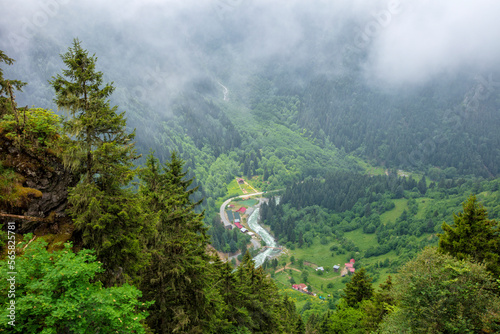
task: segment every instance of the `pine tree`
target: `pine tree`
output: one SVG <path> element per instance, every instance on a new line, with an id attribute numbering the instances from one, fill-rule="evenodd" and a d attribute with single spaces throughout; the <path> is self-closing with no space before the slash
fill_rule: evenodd
<path id="1" fill-rule="evenodd" d="M 148 319 L 148 324 L 158 333 L 184 332 L 199 333 L 209 332 L 216 321 L 215 317 L 221 309 L 218 305 L 221 297 L 213 286 L 217 274 L 215 260 L 207 251 L 209 238 L 203 223 L 203 215 L 195 212 L 196 203 L 191 202 L 189 196 L 197 188 L 189 189 L 193 179 L 185 179 L 186 174 L 183 170 L 183 163 L 174 151 L 170 161 L 162 166 L 152 154 L 148 155 L 146 168 L 139 173 L 142 183 L 140 189 L 143 205 L 149 216 L 157 216 L 152 236 L 148 241 L 147 250 L 151 255 L 151 261 L 142 274 L 141 288 L 147 301 L 155 300 L 155 304 L 150 309 L 151 315 Z"/>
<path id="2" fill-rule="evenodd" d="M 463 211 L 454 216 L 454 225 L 450 226 L 445 221 L 442 226 L 444 233 L 437 235 L 440 237 L 438 251 L 449 254 L 460 260 L 469 258 L 474 261 L 480 262 L 484 262 L 489 270 L 496 275 L 500 275 L 500 245 L 499 226 L 497 221 L 488 219 L 486 210 L 481 203 L 478 203 L 475 196 L 470 196 L 467 201 L 462 204 Z"/>
<path id="3" fill-rule="evenodd" d="M 427 191 L 426 177 L 424 175 L 419 182 L 418 181 L 417 187 L 422 195 L 426 195 L 425 194 Z"/>
<path id="4" fill-rule="evenodd" d="M 395 303 L 394 298 L 392 295 L 392 291 L 393 285 L 391 276 L 388 276 L 387 280 L 379 286 L 379 290 L 375 292 L 371 300 L 362 305 L 363 310 L 365 314 L 363 318 L 363 323 L 364 327 L 367 331 L 374 332 L 376 331 L 380 323 L 383 319 L 389 312 L 392 306 L 393 307 Z"/>
<path id="5" fill-rule="evenodd" d="M 302 320 L 303 319 L 299 316 L 295 326 L 295 333 L 299 334 L 303 334 L 306 333 L 306 327 Z"/>
<path id="6" fill-rule="evenodd" d="M 16 112 L 16 108 L 15 97 L 13 93 L 14 90 L 22 91 L 22 88 L 27 84 L 18 80 L 8 80 L 3 77 L 3 71 L 0 66 L 0 116 L 1 116 L 9 112 Z M 0 49 L 0 63 L 4 63 L 8 65 L 12 65 L 14 63 L 14 59 L 10 58 Z M 15 117 L 19 116 L 15 113 Z"/>
<path id="7" fill-rule="evenodd" d="M 246 252 L 242 260 L 235 273 L 239 289 L 239 294 L 243 297 L 238 302 L 239 307 L 246 309 L 249 315 L 248 321 L 239 325 L 244 326 L 253 332 L 272 333 L 281 332 L 282 325 L 280 319 L 280 306 L 282 306 L 282 301 L 278 293 L 277 287 L 271 279 L 267 276 L 262 267 L 255 268 L 255 264 L 249 252 Z"/>
<path id="8" fill-rule="evenodd" d="M 117 282 L 139 270 L 144 260 L 139 238 L 143 225 L 141 212 L 131 192 L 124 188 L 134 177 L 132 161 L 138 157 L 133 144 L 134 133 L 127 133 L 124 112 L 117 114 L 117 107 L 110 107 L 108 98 L 115 88 L 110 84 L 102 86 L 102 72 L 95 71 L 96 56 L 91 56 L 82 47 L 80 41 L 75 39 L 72 46 L 61 57 L 68 69 L 63 70 L 63 75 L 58 75 L 50 81 L 56 93 L 55 101 L 59 108 L 69 111 L 70 117 L 63 124 L 65 130 L 68 135 L 63 142 L 63 161 L 66 167 L 74 171 L 80 178 L 80 182 L 69 191 L 69 212 L 73 219 L 77 230 L 82 234 L 83 243 L 86 247 L 95 249 L 97 257 L 104 263 L 104 267 L 107 271 L 105 281 L 108 285 Z"/>
<path id="9" fill-rule="evenodd" d="M 346 302 L 349 307 L 353 307 L 363 300 L 372 298 L 373 292 L 373 287 L 371 283 L 371 279 L 368 275 L 365 268 L 361 268 L 355 272 L 350 282 L 346 283 L 346 286 L 344 290 L 344 298 Z"/>
<path id="10" fill-rule="evenodd" d="M 100 188 L 112 187 L 117 185 L 122 186 L 133 178 L 132 161 L 138 157 L 135 151 L 133 140 L 135 133 L 127 133 L 125 129 L 126 121 L 124 112 L 117 114 L 117 106 L 111 107 L 108 99 L 114 90 L 112 83 L 107 83 L 101 89 L 103 73 L 95 69 L 97 57 L 88 55 L 88 51 L 83 49 L 79 40 L 75 39 L 72 46 L 61 57 L 68 68 L 62 72 L 64 76 L 58 75 L 50 82 L 56 93 L 55 101 L 58 107 L 69 112 L 71 117 L 64 123 L 64 129 L 74 140 L 66 144 L 63 157 L 66 165 L 84 176 L 85 184 L 94 184 L 99 183 Z"/>
<path id="11" fill-rule="evenodd" d="M 227 325 L 222 327 L 228 328 L 230 327 L 237 328 L 241 328 L 252 323 L 252 319 L 250 318 L 248 310 L 244 307 L 240 301 L 245 299 L 247 297 L 242 290 L 239 288 L 237 279 L 233 273 L 233 270 L 228 261 L 221 266 L 219 271 L 220 275 L 218 281 L 219 282 L 218 287 L 222 297 L 223 313 L 222 318 L 227 321 Z"/>
<path id="12" fill-rule="evenodd" d="M 26 111 L 27 107 L 23 108 L 23 116 L 17 108 L 17 104 L 15 101 L 14 91 L 17 90 L 22 92 L 22 88 L 27 84 L 18 80 L 9 80 L 4 78 L 2 69 L 0 66 L 0 118 L 5 115 L 9 114 L 14 116 L 16 125 L 15 128 L 17 145 L 20 145 L 24 128 L 26 123 Z M 1 49 L 0 51 L 0 63 L 4 62 L 8 65 L 13 65 L 14 60 L 6 55 Z"/>

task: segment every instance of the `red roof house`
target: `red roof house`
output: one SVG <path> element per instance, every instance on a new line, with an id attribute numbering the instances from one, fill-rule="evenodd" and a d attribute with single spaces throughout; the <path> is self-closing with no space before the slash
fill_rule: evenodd
<path id="1" fill-rule="evenodd" d="M 307 291 L 307 287 L 306 285 L 302 283 L 303 284 L 296 284 L 292 286 L 295 289 L 301 291 Z"/>
<path id="2" fill-rule="evenodd" d="M 350 261 L 351 264 L 354 264 L 355 262 L 354 258 L 353 260 L 352 258 Z"/>
<path id="3" fill-rule="evenodd" d="M 348 268 L 353 268 L 353 264 L 351 263 L 345 263 L 345 267 Z"/>
<path id="4" fill-rule="evenodd" d="M 349 268 L 348 269 L 350 273 L 354 273 L 355 272 L 355 268 L 351 268 L 353 267 Z"/>
<path id="5" fill-rule="evenodd" d="M 235 226 L 240 229 L 244 227 L 240 224 L 241 223 L 236 222 L 235 221 Z"/>
<path id="6" fill-rule="evenodd" d="M 244 207 L 242 207 L 237 210 L 235 211 L 237 212 L 241 212 L 239 213 L 244 214 L 246 212 L 246 208 Z"/>

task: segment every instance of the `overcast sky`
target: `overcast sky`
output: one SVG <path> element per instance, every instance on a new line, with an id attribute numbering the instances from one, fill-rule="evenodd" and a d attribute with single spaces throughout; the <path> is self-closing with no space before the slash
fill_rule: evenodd
<path id="1" fill-rule="evenodd" d="M 317 72 L 334 73 L 346 51 L 367 55 L 360 64 L 368 81 L 396 84 L 420 84 L 439 76 L 460 71 L 488 71 L 497 67 L 500 56 L 500 1 L 490 0 L 421 0 L 415 1 L 399 0 L 329 0 L 181 0 L 74 1 L 66 0 L 0 0 L 0 48 L 15 59 L 22 59 L 23 52 L 39 42 L 41 36 L 66 48 L 74 37 L 79 37 L 89 49 L 97 48 L 103 65 L 125 70 L 131 75 L 142 76 L 140 81 L 157 74 L 171 90 L 205 71 L 226 80 L 237 70 L 233 66 L 250 66 L 264 60 L 288 56 L 298 62 L 317 61 Z"/>

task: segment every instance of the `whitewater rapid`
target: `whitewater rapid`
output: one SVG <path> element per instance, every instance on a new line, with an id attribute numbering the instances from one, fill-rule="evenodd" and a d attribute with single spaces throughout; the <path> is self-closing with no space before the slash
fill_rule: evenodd
<path id="1" fill-rule="evenodd" d="M 265 242 L 266 246 L 273 247 L 278 247 L 272 235 L 258 223 L 260 209 L 257 207 L 251 214 L 248 219 L 249 228 L 259 235 L 262 239 Z M 280 250 L 272 248 L 268 248 L 253 258 L 255 263 L 255 267 L 260 267 L 268 256 L 274 256 L 280 253 Z"/>

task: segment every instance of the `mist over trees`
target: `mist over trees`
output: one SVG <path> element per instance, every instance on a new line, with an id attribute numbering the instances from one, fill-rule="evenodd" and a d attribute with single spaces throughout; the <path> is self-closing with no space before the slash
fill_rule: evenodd
<path id="1" fill-rule="evenodd" d="M 209 148 L 216 159 L 221 152 L 249 146 L 248 140 L 242 141 L 242 124 L 256 124 L 263 114 L 258 108 L 266 100 L 264 115 L 288 127 L 305 129 L 322 145 L 332 144 L 345 151 L 393 167 L 424 170 L 432 166 L 457 169 L 460 174 L 488 177 L 498 175 L 498 102 L 498 68 L 493 60 L 500 51 L 496 48 L 497 30 L 489 28 L 488 22 L 496 25 L 490 5 L 483 1 L 470 5 L 457 5 L 451 1 L 424 5 L 400 1 L 391 2 L 375 1 L 368 5 L 357 2 L 336 1 L 311 5 L 300 1 L 236 1 L 232 3 L 217 0 L 195 5 L 193 1 L 157 3 L 152 0 L 140 6 L 131 0 L 122 5 L 123 11 L 116 11 L 114 2 L 65 5 L 54 0 L 49 7 L 34 4 L 29 10 L 20 11 L 27 5 L 11 4 L 6 10 L 25 18 L 21 23 L 5 20 L 0 47 L 18 60 L 16 70 L 7 69 L 24 81 L 28 76 L 34 84 L 17 97 L 21 105 L 32 105 L 35 100 L 47 109 L 53 106 L 47 82 L 61 66 L 57 56 L 76 35 L 100 55 L 100 64 L 118 88 L 110 101 L 127 109 L 128 127 L 137 129 L 139 151 L 146 153 L 152 147 L 163 160 L 175 149 L 183 154 L 186 149 L 165 132 L 165 123 L 171 130 L 176 123 L 181 136 L 189 135 L 197 149 Z M 298 98 L 297 112 L 283 116 L 279 100 Z M 241 121 L 221 116 L 229 104 L 231 109 L 237 108 L 246 115 Z M 87 15 L 95 22 L 91 29 L 82 29 Z M 443 22 L 439 35 L 431 32 L 438 23 Z M 229 89 L 226 104 L 221 84 Z M 436 14 L 435 21 L 427 18 L 428 11 Z M 465 32 L 462 22 L 469 22 Z M 194 169 L 196 162 L 187 164 Z"/>
<path id="2" fill-rule="evenodd" d="M 448 0 L 437 2 L 337 0 L 316 2 L 275 0 L 98 1 L 28 0 L 3 3 L 0 24 L 0 221 L 15 220 L 20 228 L 13 250 L 25 272 L 18 279 L 19 333 L 32 331 L 63 332 L 121 331 L 144 333 L 395 333 L 414 332 L 453 333 L 498 331 L 499 294 L 495 275 L 499 275 L 500 161 L 500 53 L 499 4 L 484 0 L 468 4 Z M 239 187 L 239 177 L 261 192 L 260 218 L 284 252 L 256 268 L 252 259 L 262 241 L 223 225 L 218 211 L 225 200 L 249 192 Z M 353 272 L 331 271 L 333 264 L 352 260 Z M 8 281 L 0 284 L 0 304 L 8 305 Z M 292 290 L 290 284 L 307 283 L 309 294 Z M 9 241 L 4 223 L 0 244 L 5 250 Z M 8 257 L 1 261 L 0 272 L 8 273 Z"/>

